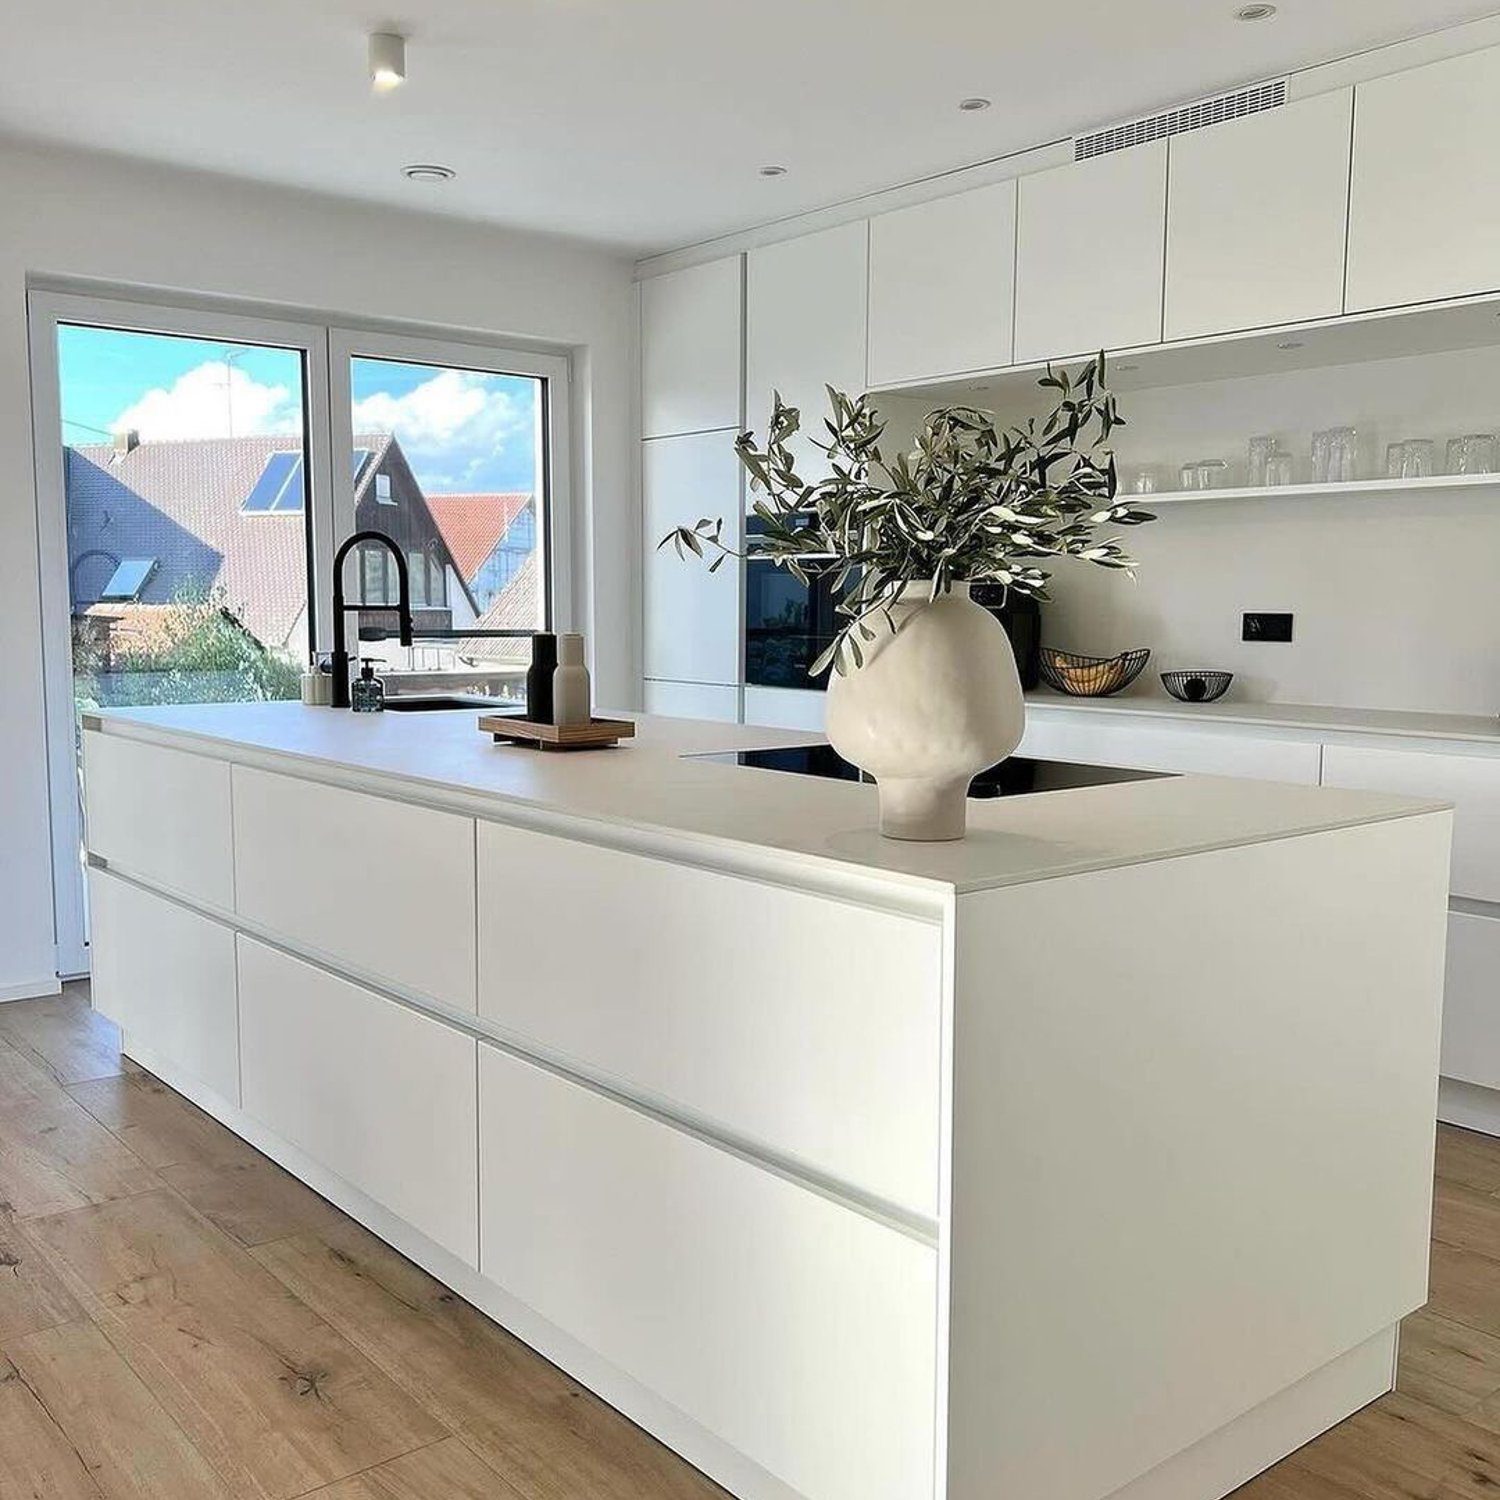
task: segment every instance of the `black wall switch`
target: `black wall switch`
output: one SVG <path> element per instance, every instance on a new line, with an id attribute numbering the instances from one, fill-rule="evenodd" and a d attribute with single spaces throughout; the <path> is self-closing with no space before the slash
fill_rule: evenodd
<path id="1" fill-rule="evenodd" d="M 1248 642 L 1288 643 L 1293 640 L 1293 614 L 1286 613 L 1247 612 L 1242 615 L 1242 640 Z"/>

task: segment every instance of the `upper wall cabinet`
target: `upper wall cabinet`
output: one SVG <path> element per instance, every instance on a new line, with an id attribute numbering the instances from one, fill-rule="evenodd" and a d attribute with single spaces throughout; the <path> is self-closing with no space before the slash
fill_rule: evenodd
<path id="1" fill-rule="evenodd" d="M 764 438 L 774 391 L 801 411 L 804 435 L 794 442 L 794 450 L 810 464 L 804 478 L 820 476 L 812 461 L 815 456 L 805 434 L 821 432 L 827 405 L 825 384 L 855 396 L 864 390 L 866 370 L 867 221 L 860 221 L 749 251 L 746 260 L 746 424 Z"/>
<path id="2" fill-rule="evenodd" d="M 1167 145 L 1163 140 L 1019 178 L 1016 285 L 1015 360 L 1024 363 L 1159 342 L 1162 332 L 1163 254 L 1167 180 Z"/>
<path id="3" fill-rule="evenodd" d="M 739 424 L 742 350 L 742 258 L 735 256 L 653 278 L 640 283 L 643 435 L 647 438 L 734 427 Z"/>
<path id="4" fill-rule="evenodd" d="M 1165 338 L 1173 340 L 1339 315 L 1342 306 L 1353 89 L 1345 89 L 1173 138 L 1169 148 Z"/>
<path id="5" fill-rule="evenodd" d="M 869 261 L 869 385 L 901 383 L 1007 365 L 1011 362 L 1014 295 L 1016 184 L 1013 180 L 876 216 L 870 222 Z"/>
<path id="6" fill-rule="evenodd" d="M 1494 143 L 1500 136 L 1500 48 L 1444 60 L 1358 85 L 1356 94 L 1346 310 L 1352 312 L 1500 290 L 1500 197 L 1494 190 Z"/>

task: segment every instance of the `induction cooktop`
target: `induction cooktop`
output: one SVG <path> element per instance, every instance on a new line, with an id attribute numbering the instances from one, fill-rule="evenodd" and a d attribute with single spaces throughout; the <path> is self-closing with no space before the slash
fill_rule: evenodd
<path id="1" fill-rule="evenodd" d="M 971 783 L 968 796 L 985 799 L 1159 778 L 1165 773 L 1019 757 L 1013 757 L 977 775 Z M 831 779 L 867 782 L 870 778 L 824 743 L 795 746 L 700 754 L 689 758 Z"/>

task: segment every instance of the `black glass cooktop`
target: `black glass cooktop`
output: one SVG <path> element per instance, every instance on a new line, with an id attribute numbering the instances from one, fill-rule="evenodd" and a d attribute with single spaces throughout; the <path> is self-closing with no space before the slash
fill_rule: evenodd
<path id="1" fill-rule="evenodd" d="M 1112 767 L 1013 757 L 977 775 L 969 787 L 970 798 L 993 798 L 1149 779 L 1168 774 Z M 810 745 L 707 754 L 693 757 L 724 763 L 825 778 L 857 781 L 869 779 L 856 767 L 841 757 L 827 744 Z"/>

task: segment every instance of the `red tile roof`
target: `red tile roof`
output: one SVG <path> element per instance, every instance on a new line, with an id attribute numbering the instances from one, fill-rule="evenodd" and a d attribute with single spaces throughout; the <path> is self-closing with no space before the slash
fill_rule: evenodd
<path id="1" fill-rule="evenodd" d="M 466 584 L 471 584 L 512 523 L 532 498 L 530 493 L 492 493 L 434 494 L 426 497 L 429 508 L 457 564 Z"/>

